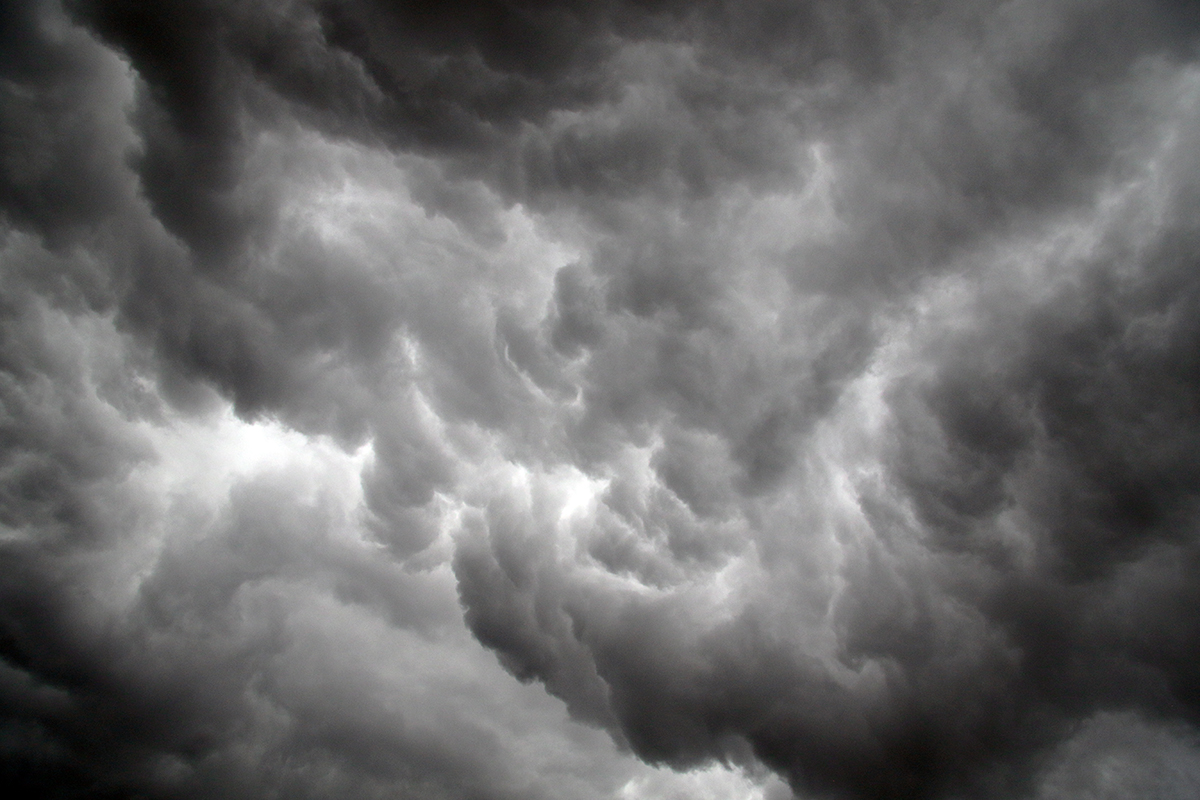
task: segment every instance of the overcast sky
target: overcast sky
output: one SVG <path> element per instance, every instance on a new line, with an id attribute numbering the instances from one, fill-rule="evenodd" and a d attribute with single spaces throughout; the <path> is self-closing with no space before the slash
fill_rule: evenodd
<path id="1" fill-rule="evenodd" d="M 0 5 L 0 782 L 26 798 L 301 800 L 1189 800 L 1200 796 L 1200 6 L 1164 0 L 699 0 L 17 0 Z"/>

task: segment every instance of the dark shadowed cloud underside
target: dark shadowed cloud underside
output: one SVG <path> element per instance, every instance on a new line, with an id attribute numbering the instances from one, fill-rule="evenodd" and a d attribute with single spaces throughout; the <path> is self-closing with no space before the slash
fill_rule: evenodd
<path id="1" fill-rule="evenodd" d="M 0 783 L 34 798 L 402 798 L 416 800 L 1083 800 L 1200 797 L 1200 8 L 1186 1 L 529 0 L 20 0 L 0 6 Z"/>

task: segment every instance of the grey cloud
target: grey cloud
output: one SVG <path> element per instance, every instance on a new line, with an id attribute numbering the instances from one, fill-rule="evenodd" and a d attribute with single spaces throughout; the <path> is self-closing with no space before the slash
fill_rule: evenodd
<path id="1" fill-rule="evenodd" d="M 1047 770 L 1047 776 L 1038 796 L 1048 798 L 1103 798 L 1135 795 L 1171 798 L 1190 796 L 1200 781 L 1197 771 L 1195 738 L 1189 731 L 1151 722 L 1131 715 L 1111 714 L 1098 716 L 1086 722 L 1062 749 Z M 1109 769 L 1097 769 L 1097 760 Z M 1102 758 L 1096 759 L 1097 752 L 1102 753 Z"/>
<path id="2" fill-rule="evenodd" d="M 419 532 L 404 528 L 406 507 L 421 513 L 432 489 L 449 479 L 438 471 L 439 446 L 417 422 L 387 424 L 394 452 L 377 436 L 376 472 L 365 475 L 367 501 L 383 525 L 358 530 L 333 480 L 305 498 L 306 466 L 292 464 L 253 478 L 234 479 L 213 498 L 204 476 L 174 490 L 157 484 L 155 459 L 180 459 L 154 437 L 182 412 L 157 396 L 153 378 L 160 364 L 137 338 L 79 304 L 61 310 L 38 293 L 45 280 L 31 266 L 69 271 L 70 257 L 45 252 L 26 234 L 11 231 L 4 254 L 4 453 L 0 502 L 4 535 L 0 643 L 3 653 L 3 773 L 17 796 L 100 797 L 254 797 L 281 791 L 297 797 L 391 796 L 400 790 L 430 797 L 604 797 L 616 791 L 622 768 L 599 734 L 576 729 L 540 690 L 515 685 L 464 630 L 449 571 L 402 566 Z M 582 765 L 561 741 L 584 741 L 600 762 Z M 210 399 L 209 408 L 184 405 L 184 420 L 210 420 L 221 406 Z M 412 453 L 425 450 L 433 470 L 409 462 Z M 375 647 L 372 658 L 345 661 L 344 656 Z M 396 556 L 381 548 L 355 532 L 379 538 Z M 219 430 L 200 434 L 219 441 Z"/>
<path id="3" fill-rule="evenodd" d="M 677 770 L 713 763 L 782 776 L 800 797 L 1059 797 L 1194 788 L 1196 446 L 1195 14 L 1182 3 L 885 3 L 851 11 L 836 3 L 74 3 L 19 4 L 4 15 L 1 200 L 4 211 L 3 658 L 4 768 L 25 791 L 75 796 L 330 796 L 505 797 L 616 796 L 633 767 L 612 749 L 583 767 L 578 753 L 607 746 Z M 303 497 L 312 463 L 229 479 L 207 500 L 202 480 L 171 502 L 147 475 L 165 432 L 212 424 L 228 403 L 238 417 L 362 461 L 350 500 L 333 483 Z"/>
<path id="4" fill-rule="evenodd" d="M 553 318 L 550 336 L 555 349 L 568 356 L 575 356 L 585 347 L 593 347 L 601 343 L 604 333 L 604 311 L 602 297 L 595 280 L 582 265 L 574 264 L 563 267 L 555 275 L 555 288 Z"/>
<path id="5" fill-rule="evenodd" d="M 540 797 L 554 794 L 544 775 L 525 773 L 519 749 L 534 747 L 524 740 L 500 740 L 494 726 L 517 724 L 510 709 L 526 709 L 535 730 L 567 724 L 539 697 L 513 698 L 489 655 L 463 634 L 453 586 L 444 573 L 407 571 L 366 544 L 346 537 L 344 512 L 332 486 L 305 500 L 296 466 L 236 484 L 213 508 L 194 484 L 195 496 L 158 497 L 137 482 L 152 449 L 138 434 L 137 420 L 124 420 L 87 390 L 87 375 L 72 376 L 69 345 L 60 353 L 27 352 L 25 362 L 58 355 L 53 383 L 29 374 L 6 392 L 7 425 L 3 504 L 6 532 L 0 637 L 5 665 L 3 702 L 4 770 L 18 796 L 256 797 L 282 790 L 300 797 L 390 796 L 401 790 L 432 797 Z M 57 332 L 37 328 L 38 304 L 30 304 L 6 337 L 6 349 L 32 348 Z M 594 778 L 581 774 L 567 796 L 595 797 Z M 344 660 L 345 648 L 375 650 L 372 658 Z M 400 686 L 389 680 L 397 662 L 405 666 Z M 485 707 L 498 693 L 507 702 Z M 449 707 L 437 698 L 460 697 Z M 58 334 L 71 327 L 63 317 Z"/>
<path id="6" fill-rule="evenodd" d="M 850 689 L 819 660 L 807 665 L 751 635 L 751 615 L 699 642 L 674 643 L 669 604 L 595 588 L 574 565 L 562 566 L 560 580 L 486 584 L 460 569 L 460 581 L 533 604 L 566 608 L 575 620 L 571 632 L 526 621 L 524 641 L 487 634 L 502 653 L 541 675 L 553 692 L 565 692 L 551 642 L 584 641 L 609 689 L 622 732 L 645 757 L 683 765 L 705 757 L 731 757 L 729 739 L 744 739 L 756 755 L 791 777 L 796 787 L 841 796 L 989 796 L 1031 792 L 1036 756 L 1092 711 L 1131 704 L 1193 720 L 1194 675 L 1177 657 L 1190 633 L 1163 618 L 1144 617 L 1137 647 L 1086 610 L 1104 597 L 1126 597 L 1124 565 L 1190 558 L 1194 506 L 1189 429 L 1193 395 L 1189 314 L 1190 224 L 1174 214 L 1189 205 L 1191 169 L 1170 158 L 1168 170 L 1182 176 L 1166 200 L 1168 220 L 1140 250 L 1120 247 L 1140 234 L 1118 223 L 1093 263 L 1079 268 L 1080 278 L 1037 301 L 1001 294 L 994 305 L 964 309 L 981 316 L 921 355 L 911 376 L 898 375 L 886 396 L 896 448 L 888 458 L 887 490 L 861 498 L 879 541 L 841 568 L 848 587 L 837 602 L 841 657 L 856 669 L 883 670 L 878 689 Z M 827 245 L 840 287 L 794 282 L 803 291 L 850 293 L 864 303 L 896 291 L 892 273 L 908 286 L 949 269 L 971 270 L 989 238 L 1028 230 L 1035 215 L 1096 197 L 1156 156 L 1136 142 L 1161 141 L 1161 130 L 1107 127 L 1144 120 L 1144 105 L 1127 106 L 1132 90 L 1167 74 L 1154 60 L 1159 41 L 1146 39 L 1092 61 L 1093 53 L 1072 49 L 1073 23 L 1035 69 L 1080 71 L 1053 89 L 1115 99 L 1093 122 L 1069 120 L 1076 110 L 1030 98 L 1016 100 L 1032 137 L 1061 137 L 1077 149 L 1046 164 L 1044 147 L 1033 146 L 1033 162 L 985 166 L 1014 181 L 974 176 L 966 162 L 923 166 L 891 151 L 882 133 L 834 153 L 862 153 L 900 168 L 894 186 L 838 183 L 848 237 L 887 237 L 879 242 L 850 238 Z M 723 329 L 691 300 L 691 291 L 721 309 L 720 288 L 705 294 L 706 277 L 729 278 L 732 270 L 693 273 L 658 253 L 646 261 L 676 284 L 653 284 L 632 264 L 610 275 L 610 310 L 634 314 L 624 335 L 662 348 L 614 347 L 611 329 L 588 365 L 595 371 L 612 352 L 614 378 L 593 381 L 613 418 L 638 445 L 640 424 L 661 430 L 686 420 L 721 436 L 750 479 L 741 494 L 777 490 L 783 483 L 757 480 L 782 442 L 788 452 L 787 416 L 768 409 L 754 424 L 706 411 L 731 407 L 715 388 L 737 349 L 737 336 L 717 340 L 724 360 L 707 363 L 690 345 Z M 879 117 L 923 147 L 943 148 L 955 158 L 1005 158 L 996 147 L 964 142 L 956 122 L 933 115 L 925 129 L 897 119 L 923 107 L 885 93 Z M 634 554 L 654 544 L 651 524 L 625 543 L 605 532 L 592 552 L 608 570 L 655 586 L 668 571 L 647 571 Z M 687 501 L 693 493 L 674 464 L 685 452 L 670 436 L 656 456 L 660 480 Z M 829 346 L 849 376 L 856 376 L 879 340 L 870 335 Z M 829 415 L 840 396 L 834 381 L 829 395 L 795 417 L 812 421 Z M 680 525 L 658 508 L 633 505 L 637 518 L 676 531 Z M 770 397 L 775 384 L 740 378 L 742 396 Z M 961 201 L 975 180 L 995 194 L 976 208 Z M 464 594 L 474 627 L 492 598 Z M 1190 142 L 1192 123 L 1186 113 L 1168 137 Z M 613 509 L 631 509 L 614 485 L 603 501 Z M 690 363 L 695 382 L 673 381 L 674 374 Z M 718 665 L 727 641 L 737 641 L 736 656 Z M 915 530 L 902 514 L 906 505 L 918 515 Z M 801 371 L 809 391 L 823 382 Z M 862 166 L 864 182 L 883 170 Z M 1098 138 L 1081 142 L 1073 125 Z"/>
<path id="7" fill-rule="evenodd" d="M 34 3 L 14 3 L 3 11 L 4 58 L 0 65 L 4 80 L 0 105 L 0 133 L 5 147 L 0 179 L 5 225 L 33 231 L 56 249 L 65 250 L 81 238 L 86 239 L 90 227 L 130 201 L 136 188 L 120 160 L 133 141 L 125 123 L 126 65 L 84 33 Z M 44 276 L 46 290 L 71 303 L 84 302 L 95 308 L 108 307 L 114 300 L 113 276 L 104 269 L 79 270 L 78 265 L 60 276 Z"/>

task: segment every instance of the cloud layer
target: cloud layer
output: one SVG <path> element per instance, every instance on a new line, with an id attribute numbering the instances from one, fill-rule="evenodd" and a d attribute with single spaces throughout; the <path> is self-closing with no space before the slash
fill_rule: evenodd
<path id="1" fill-rule="evenodd" d="M 0 760 L 4 781 L 29 797 L 599 798 L 1188 798 L 1200 791 L 1200 354 L 1200 15 L 1186 2 L 889 2 L 478 2 L 50 0 L 9 4 L 0 15 Z"/>

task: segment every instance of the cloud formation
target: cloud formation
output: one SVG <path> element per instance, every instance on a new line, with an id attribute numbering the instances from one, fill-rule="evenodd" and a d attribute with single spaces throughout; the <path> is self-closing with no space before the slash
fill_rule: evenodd
<path id="1" fill-rule="evenodd" d="M 1200 571 L 1200 270 L 1200 16 L 1189 4 L 1160 2 L 695 2 L 479 0 L 474 2 L 29 0 L 0 11 L 0 770 L 25 797 L 725 798 L 1011 798 L 1192 797 L 1200 787 Z"/>

